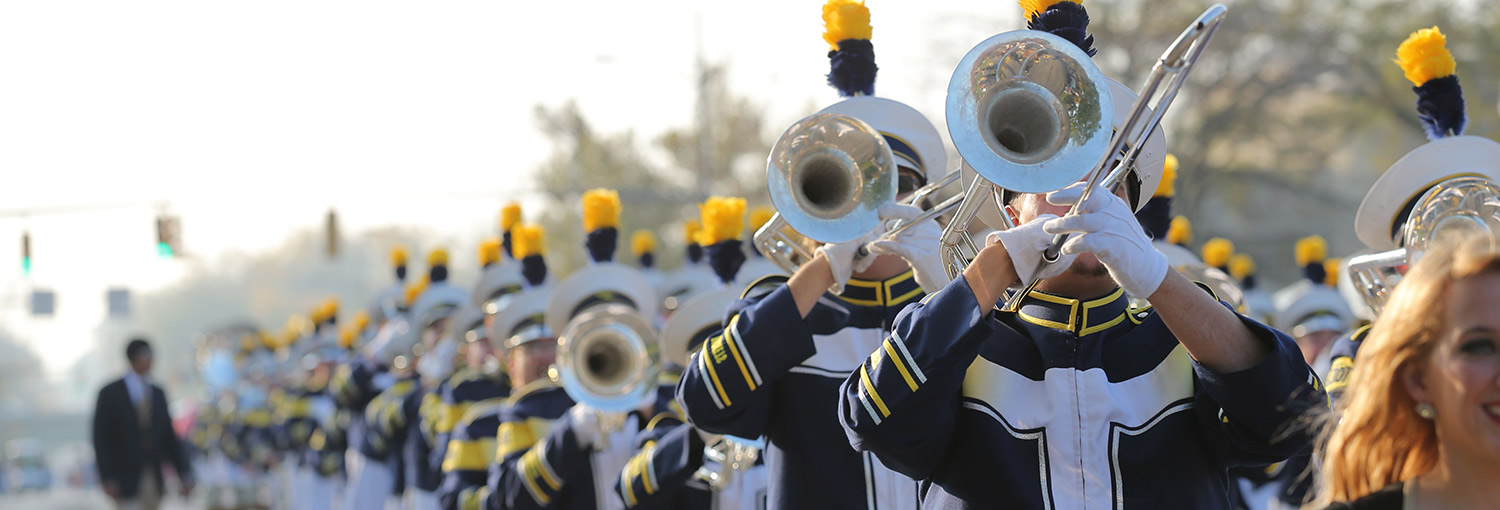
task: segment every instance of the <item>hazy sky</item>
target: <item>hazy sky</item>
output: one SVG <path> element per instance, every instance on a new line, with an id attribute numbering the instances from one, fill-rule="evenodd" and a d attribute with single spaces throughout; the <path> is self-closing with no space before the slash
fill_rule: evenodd
<path id="1" fill-rule="evenodd" d="M 4 2 L 0 12 L 0 293 L 0 325 L 31 339 L 55 374 L 91 348 L 93 329 L 103 314 L 105 287 L 116 285 L 147 291 L 176 279 L 187 262 L 156 259 L 152 218 L 161 203 L 182 218 L 186 246 L 206 264 L 229 252 L 255 252 L 275 247 L 293 229 L 318 226 L 329 207 L 338 208 L 346 233 L 388 224 L 416 225 L 444 235 L 479 237 L 491 230 L 501 201 L 522 194 L 530 173 L 551 150 L 533 127 L 532 107 L 576 99 L 601 131 L 635 130 L 641 139 L 692 122 L 695 40 L 709 60 L 728 64 L 732 89 L 765 105 L 772 125 L 781 127 L 837 97 L 822 81 L 828 67 L 818 0 L 770 0 L 740 3 L 675 0 L 623 2 L 379 1 L 80 1 Z M 1019 8 L 1008 2 L 870 0 L 879 72 L 878 94 L 910 102 L 941 124 L 943 94 L 951 69 L 968 48 L 990 34 L 1020 27 Z M 59 316 L 33 321 L 23 313 L 27 293 L 36 285 L 59 292 Z M 31 231 L 35 268 L 30 278 L 20 276 L 19 243 L 22 229 Z M 50 209 L 112 205 L 109 209 L 54 214 Z"/>

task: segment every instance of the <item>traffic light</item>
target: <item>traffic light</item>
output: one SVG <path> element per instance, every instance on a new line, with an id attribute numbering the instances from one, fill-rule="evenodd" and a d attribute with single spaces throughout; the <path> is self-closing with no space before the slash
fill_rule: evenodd
<path id="1" fill-rule="evenodd" d="M 31 271 L 31 248 L 29 232 L 23 231 L 21 240 L 22 252 L 22 269 L 24 275 L 29 275 Z"/>
<path id="2" fill-rule="evenodd" d="M 177 217 L 163 215 L 156 217 L 157 243 L 157 253 L 160 258 L 171 258 L 179 251 L 180 235 L 180 223 Z"/>

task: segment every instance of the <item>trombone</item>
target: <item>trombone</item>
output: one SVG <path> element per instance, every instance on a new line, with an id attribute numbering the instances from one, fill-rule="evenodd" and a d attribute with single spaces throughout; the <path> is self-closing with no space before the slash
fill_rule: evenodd
<path id="1" fill-rule="evenodd" d="M 969 52 L 961 63 L 949 85 L 948 118 L 961 121 L 949 129 L 961 154 L 980 176 L 972 182 L 957 213 L 944 232 L 942 241 L 946 267 L 954 278 L 980 249 L 964 229 L 990 200 L 1003 210 L 996 188 L 1035 194 L 1059 189 L 1087 176 L 1082 195 L 1067 214 L 1075 214 L 1097 185 L 1113 190 L 1123 184 L 1151 133 L 1155 130 L 1228 11 L 1222 4 L 1214 4 L 1185 29 L 1157 61 L 1122 128 L 1111 135 L 1107 145 L 1095 143 L 1112 125 L 1110 95 L 1100 91 L 1103 81 L 1092 61 L 1072 44 L 1051 34 L 1016 32 L 997 35 Z M 1068 236 L 1061 233 L 1044 252 L 1040 265 L 1055 263 Z M 1038 282 L 1034 281 L 1008 297 L 1001 310 L 1014 311 Z M 1072 163 L 1091 157 L 1097 160 L 1082 176 L 1059 162 Z M 1004 229 L 1014 226 L 1004 214 L 1000 214 Z M 1012 116 L 1027 119 L 1031 124 L 1014 124 Z M 1082 89 L 1081 98 L 1071 95 Z"/>

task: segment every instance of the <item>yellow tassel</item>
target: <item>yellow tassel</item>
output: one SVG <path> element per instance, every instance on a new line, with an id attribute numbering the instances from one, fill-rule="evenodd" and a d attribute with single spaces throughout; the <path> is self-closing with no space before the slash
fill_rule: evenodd
<path id="1" fill-rule="evenodd" d="M 501 226 L 502 232 L 509 232 L 522 221 L 522 211 L 519 202 L 510 202 L 502 208 L 501 215 Z"/>
<path id="2" fill-rule="evenodd" d="M 1453 75 L 1457 64 L 1446 46 L 1446 39 L 1437 26 L 1427 29 L 1421 29 L 1413 33 L 1398 47 L 1396 63 L 1400 66 L 1406 78 L 1415 86 L 1419 87 L 1430 80 Z"/>
<path id="3" fill-rule="evenodd" d="M 829 0 L 823 7 L 823 18 L 825 26 L 824 39 L 829 45 L 831 50 L 838 50 L 838 42 L 849 39 L 870 39 L 872 35 L 869 11 L 862 0 Z"/>
<path id="4" fill-rule="evenodd" d="M 408 258 L 408 254 L 405 248 L 400 246 L 398 246 L 391 249 L 390 258 L 393 266 L 402 266 L 407 264 Z"/>
<path id="5" fill-rule="evenodd" d="M 638 229 L 632 235 L 631 243 L 633 256 L 638 258 L 644 254 L 654 252 L 656 248 L 656 238 L 653 232 L 647 229 Z"/>
<path id="6" fill-rule="evenodd" d="M 582 195 L 583 215 L 583 221 L 585 232 L 592 232 L 601 228 L 618 227 L 619 219 L 621 212 L 621 207 L 618 193 L 614 190 L 599 188 L 587 191 Z"/>
<path id="7" fill-rule="evenodd" d="M 427 258 L 427 263 L 429 267 L 437 266 L 441 265 L 445 267 L 448 263 L 449 258 L 446 250 L 441 248 L 430 251 Z"/>
<path id="8" fill-rule="evenodd" d="M 478 257 L 481 266 L 499 262 L 501 253 L 501 239 L 494 237 L 490 237 L 482 240 L 478 247 Z"/>
<path id="9" fill-rule="evenodd" d="M 1234 246 L 1231 240 L 1223 238 L 1214 238 L 1207 241 L 1201 248 L 1201 255 L 1204 263 L 1210 267 L 1221 268 L 1227 265 L 1234 251 Z"/>
<path id="10" fill-rule="evenodd" d="M 1166 156 L 1162 175 L 1158 186 L 1152 197 L 1171 197 L 1175 196 L 1175 181 L 1178 171 L 1178 160 L 1172 153 Z"/>
<path id="11" fill-rule="evenodd" d="M 695 239 L 699 245 L 708 246 L 722 241 L 739 239 L 744 228 L 744 218 L 746 207 L 745 199 L 737 197 L 711 197 L 700 206 L 700 211 L 702 226 Z"/>
<path id="12" fill-rule="evenodd" d="M 512 233 L 512 245 L 515 258 L 520 259 L 533 255 L 543 255 L 545 251 L 544 240 L 544 228 L 538 224 L 525 224 L 517 227 Z"/>
<path id="13" fill-rule="evenodd" d="M 1167 236 L 1167 242 L 1171 244 L 1181 245 L 1185 245 L 1191 242 L 1192 238 L 1192 226 L 1190 220 L 1182 216 L 1177 216 L 1171 220 Z"/>
<path id="14" fill-rule="evenodd" d="M 1313 263 L 1323 262 L 1326 257 L 1327 248 L 1326 241 L 1320 236 L 1315 235 L 1302 238 L 1297 241 L 1295 245 L 1295 251 L 1296 263 L 1298 267 L 1303 267 Z"/>
<path id="15" fill-rule="evenodd" d="M 703 225 L 697 220 L 687 220 L 684 224 L 684 232 L 686 243 L 693 244 L 697 243 L 696 238 Z"/>
<path id="16" fill-rule="evenodd" d="M 429 283 L 427 276 L 424 275 L 419 278 L 406 285 L 403 290 L 403 297 L 405 306 L 409 307 L 413 305 L 417 297 L 425 290 Z"/>
<path id="17" fill-rule="evenodd" d="M 1339 280 L 1342 266 L 1342 259 L 1338 258 L 1334 258 L 1324 261 L 1325 277 L 1324 283 L 1329 286 L 1336 286 Z"/>
<path id="18" fill-rule="evenodd" d="M 766 206 L 758 206 L 750 210 L 749 217 L 749 226 L 752 233 L 757 231 L 770 221 L 775 212 L 773 208 Z"/>
<path id="19" fill-rule="evenodd" d="M 1231 276 L 1238 280 L 1242 280 L 1246 277 L 1256 272 L 1256 266 L 1254 260 L 1249 254 L 1242 253 L 1234 255 L 1230 260 L 1229 267 Z"/>
<path id="20" fill-rule="evenodd" d="M 1073 1 L 1071 0 L 1019 0 L 1019 3 L 1023 9 L 1024 13 L 1024 19 L 1029 21 L 1034 17 L 1043 12 L 1048 8 L 1064 1 Z M 1073 3 L 1082 3 L 1080 0 Z"/>

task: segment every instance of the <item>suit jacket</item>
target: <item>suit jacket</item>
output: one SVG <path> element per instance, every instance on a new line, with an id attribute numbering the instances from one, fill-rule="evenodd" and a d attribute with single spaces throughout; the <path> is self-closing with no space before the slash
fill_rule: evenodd
<path id="1" fill-rule="evenodd" d="M 100 390 L 96 403 L 92 434 L 100 482 L 115 481 L 118 485 L 121 498 L 130 499 L 136 497 L 142 476 L 146 469 L 156 470 L 158 489 L 163 491 L 161 471 L 164 464 L 171 463 L 180 479 L 190 480 L 192 476 L 183 440 L 174 433 L 164 391 L 150 384 L 150 412 L 147 420 L 141 417 L 140 410 L 131 399 L 125 381 L 121 377 Z"/>

